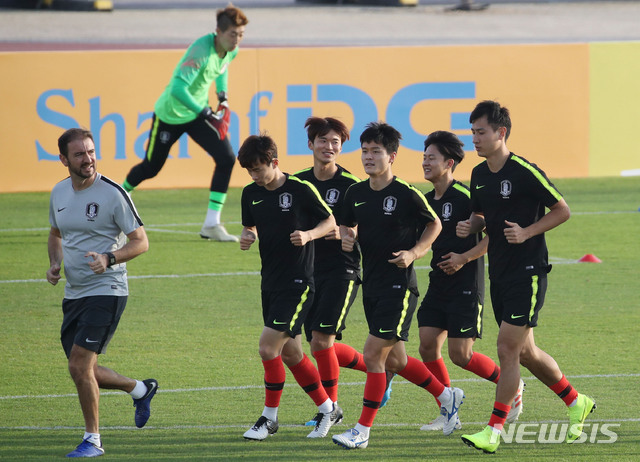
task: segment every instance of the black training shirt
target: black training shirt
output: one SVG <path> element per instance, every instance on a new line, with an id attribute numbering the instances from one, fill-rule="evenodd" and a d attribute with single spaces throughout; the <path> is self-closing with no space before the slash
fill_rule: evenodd
<path id="1" fill-rule="evenodd" d="M 262 290 L 279 290 L 291 288 L 293 284 L 303 282 L 313 288 L 314 243 L 310 242 L 301 247 L 295 246 L 290 242 L 290 234 L 296 230 L 306 231 L 315 227 L 318 223 L 331 215 L 331 210 L 324 202 L 314 186 L 293 176 L 285 174 L 287 178 L 282 186 L 272 192 L 252 182 L 243 189 L 241 202 L 242 208 L 242 226 L 257 228 L 262 268 Z"/>
<path id="2" fill-rule="evenodd" d="M 504 166 L 496 173 L 491 172 L 486 161 L 473 168 L 471 179 L 471 187 L 472 211 L 483 214 L 486 222 L 486 231 L 489 237 L 488 255 L 489 259 L 489 275 L 491 279 L 503 281 L 521 278 L 530 275 L 540 275 L 548 273 L 551 268 L 548 263 L 548 254 L 544 234 L 537 235 L 520 244 L 509 244 L 504 236 L 505 220 L 516 223 L 524 228 L 541 219 L 545 212 L 545 207 L 549 208 L 562 199 L 561 195 L 542 170 L 525 159 L 511 153 Z"/>
<path id="3" fill-rule="evenodd" d="M 358 238 L 363 258 L 363 292 L 367 296 L 389 293 L 401 288 L 414 290 L 417 295 L 417 282 L 413 264 L 406 268 L 399 268 L 387 260 L 394 258 L 393 252 L 410 249 L 414 246 L 429 222 L 435 221 L 435 214 L 428 204 L 426 198 L 418 189 L 395 177 L 393 181 L 381 191 L 371 189 L 369 180 L 354 184 L 347 191 L 344 207 L 338 223 L 350 227 L 358 225 Z"/>
<path id="4" fill-rule="evenodd" d="M 442 230 L 432 245 L 433 256 L 431 261 L 430 284 L 437 284 L 444 291 L 453 291 L 457 293 L 456 288 L 471 288 L 482 291 L 484 287 L 484 256 L 466 264 L 459 270 L 452 275 L 448 275 L 436 265 L 443 260 L 442 256 L 450 252 L 454 252 L 458 254 L 463 254 L 478 244 L 482 238 L 481 233 L 471 235 L 466 238 L 459 238 L 456 234 L 457 223 L 468 219 L 471 213 L 470 191 L 466 185 L 455 180 L 454 179 L 440 199 L 435 199 L 435 189 L 425 195 L 430 205 L 442 222 Z"/>
<path id="5" fill-rule="evenodd" d="M 329 240 L 321 238 L 314 241 L 315 249 L 314 278 L 335 276 L 352 279 L 359 274 L 360 254 L 356 245 L 351 253 L 342 251 L 340 240 Z M 296 173 L 295 176 L 311 183 L 317 188 L 321 196 L 333 212 L 336 217 L 340 215 L 347 189 L 353 184 L 360 180 L 338 164 L 338 170 L 332 178 L 324 181 L 318 180 L 313 173 L 313 166 Z"/>

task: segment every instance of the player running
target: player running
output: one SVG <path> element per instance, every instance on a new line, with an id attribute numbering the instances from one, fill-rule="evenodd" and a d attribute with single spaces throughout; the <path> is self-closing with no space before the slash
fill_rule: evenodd
<path id="1" fill-rule="evenodd" d="M 243 230 L 240 240 L 240 250 L 248 250 L 258 238 L 262 266 L 261 294 L 264 325 L 259 343 L 259 352 L 264 367 L 265 404 L 262 414 L 253 426 L 243 434 L 246 439 L 263 440 L 278 430 L 278 410 L 286 376 L 283 361 L 287 364 L 298 383 L 318 407 L 318 418 L 314 428 L 308 435 L 309 439 L 325 437 L 342 412 L 326 393 L 320 382 L 320 377 L 314 364 L 303 352 L 301 344 L 302 326 L 313 301 L 315 289 L 313 276 L 314 240 L 324 236 L 335 228 L 335 220 L 330 208 L 326 205 L 313 185 L 280 171 L 276 143 L 267 135 L 252 135 L 245 140 L 239 151 L 239 161 L 254 181 L 243 189 L 241 202 Z"/>
<path id="2" fill-rule="evenodd" d="M 364 448 L 368 446 L 371 428 L 385 391 L 387 370 L 394 372 L 426 390 L 441 401 L 447 412 L 447 421 L 443 429 L 443 434 L 451 434 L 456 421 L 458 409 L 464 397 L 463 390 L 447 388 L 439 382 L 421 361 L 406 354 L 404 342 L 408 340 L 409 329 L 419 294 L 413 262 L 426 254 L 441 229 L 440 222 L 421 192 L 393 175 L 392 165 L 397 155 L 401 134 L 391 126 L 382 122 L 368 124 L 360 138 L 363 167 L 369 178 L 350 187 L 346 195 L 344 208 L 339 219 L 343 250 L 352 251 L 357 239 L 363 255 L 363 303 L 369 329 L 363 352 L 367 369 L 367 377 L 364 390 L 362 411 L 356 426 L 332 438 L 335 443 L 348 449 Z"/>
<path id="3" fill-rule="evenodd" d="M 478 104 L 470 115 L 474 145 L 479 156 L 487 159 L 473 169 L 471 179 L 471 214 L 469 219 L 459 222 L 457 226 L 457 236 L 464 238 L 485 228 L 489 238 L 488 254 L 491 299 L 495 318 L 499 326 L 497 349 L 501 370 L 493 410 L 488 424 L 481 432 L 462 436 L 462 440 L 468 445 L 492 454 L 499 446 L 501 432 L 519 386 L 521 364 L 560 397 L 568 408 L 570 427 L 565 441 L 572 443 L 581 436 L 584 420 L 595 408 L 594 400 L 577 392 L 565 377 L 554 359 L 536 345 L 533 332 L 544 301 L 547 285 L 547 274 L 551 271 L 544 234 L 569 219 L 570 209 L 562 196 L 539 167 L 510 152 L 506 145 L 511 129 L 511 121 L 508 109 L 493 101 L 483 101 Z"/>
<path id="4" fill-rule="evenodd" d="M 473 351 L 474 340 L 482 336 L 484 293 L 484 261 L 488 240 L 478 233 L 463 239 L 456 236 L 456 226 L 458 222 L 467 218 L 471 212 L 469 187 L 454 179 L 453 174 L 457 166 L 464 158 L 463 144 L 454 133 L 443 131 L 435 131 L 426 138 L 422 166 L 425 179 L 433 183 L 434 189 L 425 195 L 427 200 L 441 221 L 443 229 L 432 245 L 431 271 L 429 275 L 429 287 L 417 314 L 420 337 L 420 354 L 427 367 L 446 387 L 450 384 L 449 375 L 441 353 L 444 342 L 448 338 L 448 353 L 453 363 L 493 383 L 498 383 L 500 376 L 500 368 L 490 357 Z M 525 386 L 521 380 L 517 395 L 507 418 L 507 422 L 514 423 L 522 411 L 522 392 Z M 442 430 L 446 419 L 443 409 L 436 419 L 420 428 L 425 431 Z M 462 428 L 458 419 L 456 429 Z"/>
<path id="5" fill-rule="evenodd" d="M 357 296 L 360 279 L 360 251 L 356 245 L 349 253 L 342 250 L 338 225 L 332 231 L 323 238 L 315 241 L 314 277 L 316 293 L 304 326 L 307 340 L 310 344 L 311 351 L 316 361 L 323 386 L 334 403 L 338 402 L 338 383 L 341 366 L 367 372 L 361 353 L 345 343 L 335 343 L 336 339 L 341 340 L 348 313 Z M 295 176 L 314 185 L 335 216 L 339 215 L 343 206 L 346 189 L 360 180 L 337 163 L 337 158 L 345 141 L 349 140 L 349 130 L 340 120 L 330 117 L 310 117 L 304 125 L 307 131 L 309 148 L 313 153 L 313 166 L 296 173 Z M 386 404 L 390 396 L 392 373 L 387 373 L 387 391 L 382 405 Z M 315 417 L 307 425 L 315 425 L 318 416 Z"/>

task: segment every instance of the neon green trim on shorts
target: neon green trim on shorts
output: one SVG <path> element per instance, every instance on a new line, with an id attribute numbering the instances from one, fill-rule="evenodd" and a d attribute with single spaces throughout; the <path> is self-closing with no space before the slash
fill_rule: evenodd
<path id="1" fill-rule="evenodd" d="M 477 327 L 477 334 L 479 335 L 482 329 L 483 306 L 481 303 L 478 303 L 478 309 L 477 324 L 476 329 Z"/>
<path id="2" fill-rule="evenodd" d="M 401 337 L 401 333 L 403 324 L 406 317 L 409 305 L 408 301 L 411 293 L 407 288 L 403 302 L 403 308 L 400 320 L 397 327 L 396 334 L 399 337 Z"/>
<path id="3" fill-rule="evenodd" d="M 538 276 L 536 275 L 532 277 L 532 291 L 531 306 L 529 316 L 529 320 L 530 322 L 533 317 L 535 312 L 535 307 L 537 303 L 538 283 Z"/>
<path id="4" fill-rule="evenodd" d="M 293 316 L 291 322 L 290 320 L 289 330 L 293 331 L 296 321 L 298 318 L 303 306 L 306 301 L 308 297 L 308 293 L 310 289 L 308 285 L 301 297 L 301 299 L 299 303 L 296 308 L 296 310 Z"/>
<path id="5" fill-rule="evenodd" d="M 349 286 L 341 312 L 341 313 L 336 325 L 336 331 L 338 331 L 343 322 L 352 292 L 355 285 L 355 281 L 354 280 L 350 281 L 350 282 Z"/>

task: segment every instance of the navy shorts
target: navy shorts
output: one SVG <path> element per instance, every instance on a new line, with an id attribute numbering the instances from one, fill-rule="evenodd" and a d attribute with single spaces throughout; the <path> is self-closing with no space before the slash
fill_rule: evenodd
<path id="1" fill-rule="evenodd" d="M 63 320 L 61 328 L 61 343 L 68 359 L 70 356 L 71 350 L 74 344 L 99 354 L 105 353 L 108 345 L 115 332 L 127 302 L 127 296 L 89 296 L 77 299 L 63 299 Z"/>
<path id="2" fill-rule="evenodd" d="M 382 339 L 395 339 L 407 342 L 413 315 L 417 306 L 418 296 L 417 290 L 402 288 L 395 291 L 375 296 L 363 296 L 364 309 L 369 328 L 369 334 Z"/>
<path id="3" fill-rule="evenodd" d="M 293 338 L 302 333 L 302 326 L 306 318 L 308 312 L 313 302 L 314 294 L 314 289 L 305 284 L 300 284 L 299 288 L 294 288 L 275 291 L 262 290 L 262 309 L 264 326 L 280 331 L 285 332 Z"/>
<path id="4" fill-rule="evenodd" d="M 448 338 L 481 338 L 482 334 L 483 303 L 476 290 L 459 290 L 453 293 L 444 293 L 438 288 L 437 283 L 431 282 L 426 295 L 421 304 L 417 314 L 417 318 L 419 327 L 433 327 L 448 331 Z"/>
<path id="5" fill-rule="evenodd" d="M 499 326 L 503 321 L 516 326 L 528 326 L 533 327 L 537 326 L 538 314 L 543 305 L 547 287 L 547 277 L 534 275 L 530 277 L 516 281 L 502 282 L 491 282 L 490 287 L 491 300 L 493 305 L 494 315 Z"/>
<path id="6" fill-rule="evenodd" d="M 308 313 L 304 326 L 307 341 L 311 341 L 313 331 L 319 332 L 329 335 L 335 335 L 337 340 L 342 340 L 342 332 L 346 326 L 346 318 L 352 305 L 356 299 L 360 282 L 358 279 L 354 280 L 339 278 L 320 280 L 316 278 L 315 283 L 315 294 L 313 303 Z"/>

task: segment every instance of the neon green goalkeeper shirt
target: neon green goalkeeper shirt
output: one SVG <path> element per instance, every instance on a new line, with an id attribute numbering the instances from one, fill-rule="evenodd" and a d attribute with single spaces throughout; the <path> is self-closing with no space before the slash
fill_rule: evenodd
<path id="1" fill-rule="evenodd" d="M 164 122 L 170 124 L 183 124 L 194 120 L 205 107 L 209 106 L 209 92 L 211 85 L 215 80 L 217 92 L 227 91 L 228 79 L 228 66 L 238 53 L 238 48 L 226 54 L 224 58 L 220 58 L 215 50 L 215 34 L 211 33 L 197 39 L 187 50 L 175 69 L 169 83 L 162 94 L 156 102 L 154 110 L 157 117 Z"/>

